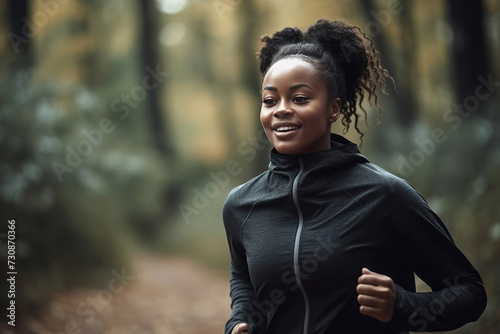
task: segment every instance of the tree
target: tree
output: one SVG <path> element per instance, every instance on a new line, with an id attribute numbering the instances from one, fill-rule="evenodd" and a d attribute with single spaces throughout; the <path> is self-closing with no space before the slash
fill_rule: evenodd
<path id="1" fill-rule="evenodd" d="M 374 33 L 372 38 L 382 56 L 382 66 L 388 69 L 389 73 L 394 77 L 398 86 L 398 93 L 390 97 L 395 105 L 396 112 L 394 116 L 403 128 L 408 128 L 414 122 L 417 117 L 417 110 L 414 95 L 410 84 L 412 75 L 413 59 L 411 55 L 415 53 L 413 25 L 410 13 L 411 2 L 408 2 L 400 14 L 405 23 L 400 25 L 397 29 L 401 29 L 404 37 L 402 52 L 401 63 L 398 67 L 395 48 L 390 45 L 387 41 L 387 34 L 381 33 Z M 359 0 L 364 9 L 364 13 L 370 13 L 369 20 L 374 20 L 373 13 L 380 13 L 373 0 Z M 386 27 L 395 18 L 391 18 L 379 26 Z"/>
<path id="2" fill-rule="evenodd" d="M 158 12 L 153 1 L 139 1 L 142 26 L 141 38 L 142 42 L 141 48 L 142 68 L 150 67 L 155 68 L 161 64 L 158 47 Z M 149 122 L 153 143 L 157 150 L 165 157 L 172 157 L 174 153 L 171 143 L 170 137 L 166 130 L 165 121 L 163 116 L 164 112 L 160 102 L 160 93 L 159 89 L 153 89 L 148 92 L 147 98 L 148 106 L 146 112 Z"/>
<path id="3" fill-rule="evenodd" d="M 15 73 L 14 69 L 24 68 L 25 69 L 30 68 L 32 64 L 32 50 L 30 46 L 30 41 L 34 32 L 32 26 L 28 27 L 27 21 L 26 19 L 29 13 L 28 2 L 27 0 L 18 0 L 20 1 L 10 0 L 7 5 L 7 8 L 9 20 L 9 30 L 7 37 L 9 44 L 8 50 L 13 52 L 9 58 L 13 66 L 9 66 L 8 69 L 11 75 Z"/>
<path id="4" fill-rule="evenodd" d="M 255 51 L 253 41 L 257 41 L 256 25 L 255 18 L 260 17 L 257 12 L 255 5 L 252 1 L 244 1 L 241 3 L 242 23 L 244 27 L 242 30 L 241 37 L 239 38 L 240 44 L 238 49 L 241 50 L 240 57 L 242 60 L 243 67 L 242 72 L 242 82 L 246 90 L 254 97 L 252 106 L 257 112 L 260 108 L 260 104 L 257 102 L 260 101 L 260 95 L 261 85 L 259 79 L 260 76 L 257 70 L 257 62 L 255 57 L 256 49 Z M 268 161 L 268 150 L 258 150 L 254 165 L 253 175 L 258 175 L 267 167 Z M 257 132 L 262 129 L 259 118 L 255 116 Z"/>
<path id="5" fill-rule="evenodd" d="M 490 68 L 487 55 L 485 36 L 483 24 L 484 15 L 482 1 L 454 0 L 448 0 L 447 3 L 449 19 L 453 34 L 452 51 L 454 59 L 455 77 L 457 100 L 461 101 L 470 95 L 474 96 L 476 88 L 478 84 L 478 76 L 487 77 Z"/>

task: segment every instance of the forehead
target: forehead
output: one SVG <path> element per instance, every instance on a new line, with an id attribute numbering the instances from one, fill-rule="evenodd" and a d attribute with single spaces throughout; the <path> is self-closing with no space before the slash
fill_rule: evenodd
<path id="1" fill-rule="evenodd" d="M 286 58 L 278 61 L 270 67 L 263 80 L 263 86 L 289 84 L 290 86 L 299 83 L 307 83 L 321 84 L 322 82 L 321 78 L 314 65 L 309 62 L 294 56 L 293 58 Z"/>

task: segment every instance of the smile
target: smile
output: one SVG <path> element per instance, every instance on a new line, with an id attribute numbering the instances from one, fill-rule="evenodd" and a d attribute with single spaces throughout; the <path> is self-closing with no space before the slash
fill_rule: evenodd
<path id="1" fill-rule="evenodd" d="M 298 129 L 300 127 L 296 126 L 282 126 L 278 127 L 275 131 L 280 132 L 286 132 Z"/>

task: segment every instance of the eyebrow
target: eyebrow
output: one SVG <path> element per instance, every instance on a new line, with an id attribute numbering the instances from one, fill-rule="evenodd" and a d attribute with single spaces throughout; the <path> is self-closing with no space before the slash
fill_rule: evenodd
<path id="1" fill-rule="evenodd" d="M 263 88 L 263 91 L 267 90 L 276 91 L 277 91 L 277 88 L 275 87 L 269 86 L 267 86 Z"/>
<path id="2" fill-rule="evenodd" d="M 306 84 L 296 84 L 298 85 L 294 85 L 289 88 L 289 92 L 290 91 L 303 87 L 306 87 L 312 90 L 312 87 Z"/>
<path id="3" fill-rule="evenodd" d="M 294 90 L 302 87 L 306 87 L 312 90 L 312 87 L 306 84 L 296 84 L 298 85 L 294 85 L 290 87 L 289 86 L 289 91 L 293 91 Z M 263 91 L 268 90 L 273 91 L 277 91 L 277 88 L 272 86 L 268 86 L 264 87 Z"/>

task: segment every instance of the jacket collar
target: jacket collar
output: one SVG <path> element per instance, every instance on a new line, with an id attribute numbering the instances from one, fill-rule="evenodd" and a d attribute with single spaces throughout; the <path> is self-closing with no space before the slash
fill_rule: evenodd
<path id="1" fill-rule="evenodd" d="M 311 153 L 298 155 L 287 155 L 277 152 L 275 148 L 272 149 L 270 153 L 270 159 L 269 170 L 272 172 L 289 172 L 294 171 L 300 168 L 299 161 L 300 159 L 302 162 L 305 170 L 313 170 L 326 168 L 330 170 L 345 167 L 350 164 L 355 163 L 362 163 L 369 162 L 368 159 L 361 154 L 356 144 L 337 134 L 331 134 L 330 138 L 331 144 L 331 149 Z"/>

